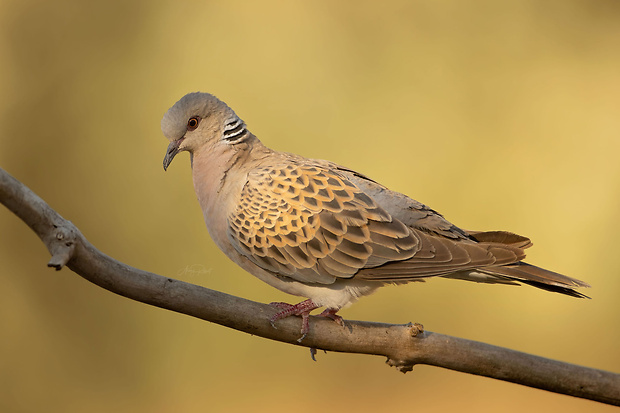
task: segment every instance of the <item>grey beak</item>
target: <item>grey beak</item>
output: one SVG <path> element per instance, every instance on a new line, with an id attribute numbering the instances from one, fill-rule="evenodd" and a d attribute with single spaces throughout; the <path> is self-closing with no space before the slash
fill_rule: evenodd
<path id="1" fill-rule="evenodd" d="M 184 138 L 180 138 L 180 139 L 174 141 L 170 143 L 167 149 L 165 157 L 163 161 L 163 167 L 165 171 L 166 171 L 168 167 L 176 155 L 180 150 L 179 148 L 181 143 L 183 142 Z"/>

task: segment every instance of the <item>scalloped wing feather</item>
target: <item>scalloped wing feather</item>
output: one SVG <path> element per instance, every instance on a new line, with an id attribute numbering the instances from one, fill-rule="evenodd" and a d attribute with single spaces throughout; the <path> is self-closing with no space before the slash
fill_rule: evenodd
<path id="1" fill-rule="evenodd" d="M 406 226 L 399 221 L 395 220 L 372 199 L 339 173 L 317 165 L 296 165 L 290 161 L 282 164 L 258 168 L 249 174 L 247 182 L 242 191 L 238 207 L 228 218 L 229 226 L 228 237 L 237 250 L 261 268 L 302 282 L 328 284 L 332 283 L 338 278 L 351 278 L 361 269 L 368 266 L 377 266 L 390 261 L 411 258 L 418 250 L 418 240 Z"/>
<path id="2" fill-rule="evenodd" d="M 331 284 L 338 278 L 353 278 L 386 282 L 395 282 L 440 275 L 479 267 L 509 264 L 523 259 L 524 255 L 520 245 L 507 245 L 494 242 L 478 242 L 464 237 L 458 238 L 439 236 L 432 229 L 420 230 L 408 227 L 393 217 L 344 175 L 324 165 L 285 162 L 267 167 L 260 167 L 251 172 L 243 189 L 237 209 L 229 217 L 229 239 L 238 251 L 260 267 L 281 276 L 307 283 Z"/>

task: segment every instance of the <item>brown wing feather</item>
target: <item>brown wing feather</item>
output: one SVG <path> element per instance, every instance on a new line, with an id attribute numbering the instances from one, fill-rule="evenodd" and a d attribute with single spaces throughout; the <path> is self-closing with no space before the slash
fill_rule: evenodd
<path id="1" fill-rule="evenodd" d="M 425 233 L 417 230 L 413 230 L 414 234 L 420 239 L 421 248 L 412 258 L 400 261 L 390 262 L 374 268 L 366 268 L 360 271 L 356 277 L 369 280 L 394 281 L 402 281 L 410 278 L 435 276 L 449 274 L 457 271 L 470 270 L 482 267 L 503 265 L 514 263 L 526 257 L 521 249 L 513 246 L 494 243 L 479 243 L 468 240 L 455 240 Z"/>
<path id="2" fill-rule="evenodd" d="M 343 176 L 335 172 L 317 165 L 299 165 L 289 162 L 259 169 L 250 174 L 248 181 L 243 189 L 238 207 L 229 217 L 229 239 L 239 252 L 264 269 L 304 282 L 329 284 L 340 278 L 352 278 L 362 267 L 380 265 L 393 260 L 406 259 L 412 257 L 418 249 L 418 240 L 405 225 L 394 219 L 368 196 Z"/>
<path id="3" fill-rule="evenodd" d="M 513 233 L 505 231 L 489 231 L 485 232 L 479 231 L 467 231 L 468 235 L 479 242 L 489 242 L 513 246 L 524 249 L 532 246 L 533 245 L 530 239 L 526 237 Z"/>

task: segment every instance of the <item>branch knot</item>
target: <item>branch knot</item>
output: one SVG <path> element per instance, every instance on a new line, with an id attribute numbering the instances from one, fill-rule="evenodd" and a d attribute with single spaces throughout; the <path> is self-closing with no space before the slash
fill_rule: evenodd
<path id="1" fill-rule="evenodd" d="M 79 231 L 70 221 L 66 221 L 60 224 L 52 224 L 54 229 L 51 232 L 52 237 L 49 237 L 47 244 L 48 249 L 52 256 L 47 265 L 49 267 L 54 267 L 57 271 L 67 264 L 73 256 L 75 249 L 75 245 L 78 238 Z"/>

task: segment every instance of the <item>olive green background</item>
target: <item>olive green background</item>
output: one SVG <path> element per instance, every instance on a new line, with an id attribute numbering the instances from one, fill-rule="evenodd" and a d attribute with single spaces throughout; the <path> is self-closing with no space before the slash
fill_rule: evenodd
<path id="1" fill-rule="evenodd" d="M 166 174 L 161 165 L 167 144 L 158 127 L 162 114 L 187 91 L 210 91 L 231 105 L 263 142 L 272 148 L 337 161 L 427 204 L 464 229 L 509 229 L 535 240 L 527 261 L 589 281 L 592 300 L 579 300 L 527 287 L 491 286 L 437 278 L 424 284 L 385 288 L 342 312 L 344 318 L 398 323 L 421 322 L 431 331 L 482 341 L 572 363 L 620 372 L 620 237 L 620 3 L 614 0 L 502 1 L 155 1 L 1 0 L 0 5 L 0 166 L 30 187 L 80 230 L 98 249 L 130 265 L 261 302 L 296 300 L 261 283 L 228 261 L 209 238 L 192 187 L 188 156 L 181 153 Z M 57 273 L 45 267 L 49 254 L 35 235 L 5 208 L 0 209 L 0 412 L 306 412 L 443 411 L 510 412 L 534 411 L 593 412 L 616 411 L 609 406 L 422 365 L 406 376 L 384 365 L 382 358 L 321 352 L 313 363 L 307 349 L 266 340 L 128 300 L 96 287 L 65 268 Z"/>

